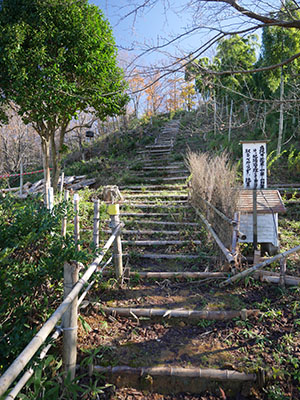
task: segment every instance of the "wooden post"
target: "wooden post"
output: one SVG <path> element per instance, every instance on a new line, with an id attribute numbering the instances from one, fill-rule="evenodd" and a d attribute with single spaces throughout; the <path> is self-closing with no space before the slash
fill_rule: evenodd
<path id="1" fill-rule="evenodd" d="M 119 232 L 114 241 L 114 262 L 115 266 L 116 278 L 120 281 L 122 280 L 123 272 L 122 250 L 121 237 Z M 119 211 L 119 204 L 111 204 L 109 205 L 108 206 L 108 212 L 111 218 L 111 227 L 112 231 L 120 224 Z"/>
<path id="2" fill-rule="evenodd" d="M 60 203 L 62 199 L 62 195 L 64 184 L 64 172 L 62 172 L 61 178 L 59 191 L 60 193 Z"/>
<path id="3" fill-rule="evenodd" d="M 280 277 L 279 282 L 281 287 L 285 287 L 285 283 L 286 267 L 286 259 L 285 257 L 280 260 Z"/>
<path id="4" fill-rule="evenodd" d="M 78 251 L 80 250 L 80 246 L 78 242 L 79 242 L 80 238 L 80 234 L 79 215 L 79 196 L 76 192 L 74 195 L 73 202 L 74 200 L 74 214 L 75 212 L 74 221 L 74 236 L 76 247 Z"/>
<path id="5" fill-rule="evenodd" d="M 21 159 L 20 162 L 20 195 L 24 194 L 23 193 L 23 159 Z"/>
<path id="6" fill-rule="evenodd" d="M 99 208 L 100 202 L 98 199 L 94 201 L 94 216 L 93 235 L 93 242 L 96 248 L 100 247 L 99 246 Z"/>
<path id="7" fill-rule="evenodd" d="M 258 250 L 257 249 L 257 191 L 255 187 L 253 190 L 253 241 L 254 251 Z"/>
<path id="8" fill-rule="evenodd" d="M 66 373 L 70 373 L 70 378 L 72 381 L 75 377 L 76 366 L 77 350 L 77 334 L 78 312 L 78 296 L 76 296 L 72 302 L 71 306 L 67 310 L 62 316 L 63 338 L 63 360 Z M 78 282 L 79 276 L 79 267 L 77 263 L 70 264 L 65 262 L 64 267 L 64 299 L 68 296 L 74 286 Z"/>
<path id="9" fill-rule="evenodd" d="M 62 229 L 61 233 L 64 238 L 66 236 L 67 224 L 67 212 L 65 212 L 62 223 Z M 67 190 L 65 190 L 64 195 L 64 200 L 66 203 L 69 199 L 69 191 Z"/>

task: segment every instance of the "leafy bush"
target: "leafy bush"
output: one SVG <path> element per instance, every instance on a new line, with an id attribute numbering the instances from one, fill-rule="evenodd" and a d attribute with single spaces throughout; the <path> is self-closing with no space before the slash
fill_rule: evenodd
<path id="1" fill-rule="evenodd" d="M 64 203 L 55 207 L 52 214 L 47 210 L 40 198 L 21 201 L 11 197 L 6 197 L 0 201 L 0 222 L 1 226 L 0 243 L 0 347 L 1 360 L 0 372 L 8 366 L 30 340 L 40 326 L 50 315 L 61 300 L 62 296 L 62 286 L 63 266 L 64 262 L 72 260 L 85 261 L 90 257 L 86 251 L 76 252 L 73 238 L 69 234 L 65 239 L 61 235 L 61 222 L 65 209 L 71 215 L 71 208 Z"/>

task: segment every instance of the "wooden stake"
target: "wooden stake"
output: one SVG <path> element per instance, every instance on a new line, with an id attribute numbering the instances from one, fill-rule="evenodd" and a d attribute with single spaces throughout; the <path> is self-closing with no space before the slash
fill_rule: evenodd
<path id="1" fill-rule="evenodd" d="M 93 235 L 93 242 L 96 248 L 99 248 L 99 206 L 100 202 L 98 199 L 94 201 L 94 216 Z"/>
<path id="2" fill-rule="evenodd" d="M 65 368 L 66 373 L 70 373 L 70 378 L 72 381 L 75 377 L 76 366 L 77 350 L 77 334 L 78 312 L 77 313 L 78 305 L 78 297 L 76 296 L 73 301 L 71 305 L 63 315 L 62 317 L 63 335 L 63 360 Z M 69 294 L 72 290 L 75 285 L 78 281 L 79 277 L 79 267 L 77 263 L 70 264 L 65 262 L 64 267 L 64 299 L 66 299 Z"/>
<path id="3" fill-rule="evenodd" d="M 286 268 L 286 258 L 282 258 L 280 261 L 280 278 L 279 283 L 280 281 L 280 286 L 284 287 L 285 285 Z"/>
<path id="4" fill-rule="evenodd" d="M 65 210 L 65 212 L 62 223 L 62 229 L 61 233 L 64 238 L 66 236 L 67 224 L 67 213 Z M 66 203 L 69 199 L 69 191 L 67 190 L 65 190 L 64 195 L 64 200 Z"/>
<path id="5" fill-rule="evenodd" d="M 80 251 L 80 247 L 79 243 L 80 237 L 80 233 L 79 214 L 79 196 L 76 192 L 74 195 L 73 202 L 74 200 L 74 214 L 75 212 L 74 221 L 74 237 L 77 250 Z"/>

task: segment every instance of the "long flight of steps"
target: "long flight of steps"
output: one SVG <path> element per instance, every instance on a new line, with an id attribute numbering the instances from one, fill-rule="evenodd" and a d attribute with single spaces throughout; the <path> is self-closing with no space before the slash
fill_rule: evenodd
<path id="1" fill-rule="evenodd" d="M 179 121 L 170 121 L 162 131 L 153 144 L 140 151 L 142 165 L 139 171 L 135 171 L 137 178 L 144 177 L 148 184 L 127 185 L 120 188 L 124 198 L 120 218 L 125 224 L 122 234 L 125 274 L 126 279 L 123 287 L 104 285 L 99 291 L 99 300 L 92 299 L 92 314 L 85 316 L 92 330 L 88 338 L 81 340 L 81 345 L 91 346 L 84 341 L 92 340 L 92 347 L 100 349 L 101 357 L 94 370 L 105 375 L 108 382 L 112 382 L 118 387 L 115 399 L 132 398 L 147 399 L 147 392 L 172 394 L 174 399 L 183 392 L 189 400 L 189 393 L 215 393 L 226 396 L 247 394 L 257 378 L 256 374 L 240 372 L 232 364 L 242 365 L 243 354 L 239 347 L 224 342 L 218 332 L 220 328 L 231 338 L 227 323 L 234 318 L 246 319 L 257 314 L 256 310 L 249 310 L 238 294 L 232 296 L 229 307 L 224 305 L 227 299 L 225 291 L 212 291 L 206 284 L 224 277 L 224 272 L 214 269 L 206 234 L 196 218 L 193 210 L 189 203 L 186 181 L 188 172 L 183 162 L 174 162 L 172 152 L 179 126 Z M 108 225 L 105 231 L 108 236 L 110 231 Z M 159 176 L 160 184 L 154 183 Z M 154 397 L 161 400 L 165 397 Z M 142 395 L 140 390 L 146 390 Z"/>

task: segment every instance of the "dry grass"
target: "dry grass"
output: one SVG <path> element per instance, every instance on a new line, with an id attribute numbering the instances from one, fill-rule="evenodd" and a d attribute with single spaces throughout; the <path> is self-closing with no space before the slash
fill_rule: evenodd
<path id="1" fill-rule="evenodd" d="M 233 219 L 237 206 L 239 193 L 236 182 L 237 181 L 236 166 L 231 163 L 227 153 L 223 153 L 219 155 L 214 156 L 208 153 L 196 153 L 189 151 L 186 158 L 187 165 L 191 173 L 191 198 L 192 204 L 204 214 L 224 241 L 228 243 L 228 239 L 231 235 L 232 230 L 229 224 L 222 219 L 209 207 L 203 201 L 203 199 L 211 204 L 221 211 L 228 217 Z"/>

